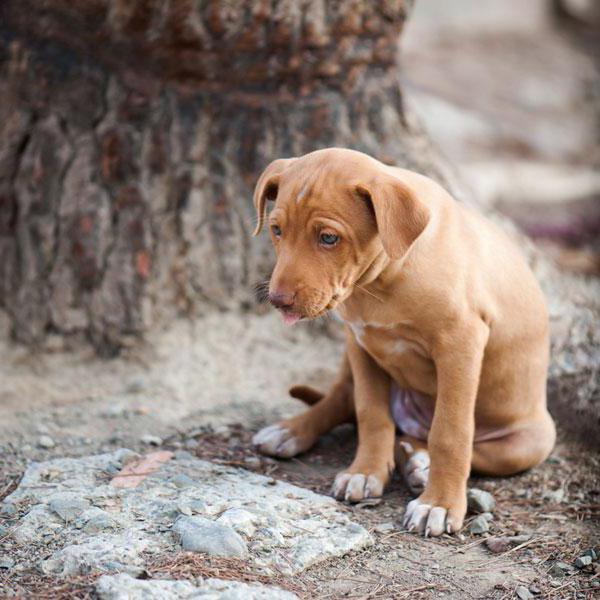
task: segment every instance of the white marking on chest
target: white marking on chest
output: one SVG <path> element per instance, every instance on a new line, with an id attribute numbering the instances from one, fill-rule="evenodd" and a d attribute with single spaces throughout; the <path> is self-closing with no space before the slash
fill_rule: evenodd
<path id="1" fill-rule="evenodd" d="M 401 339 L 393 341 L 392 350 L 394 353 L 401 354 L 406 352 L 412 349 L 411 344 L 406 341 Z"/>
<path id="2" fill-rule="evenodd" d="M 361 321 L 348 321 L 349 326 L 350 326 L 359 345 L 364 348 L 364 344 L 363 342 L 365 330 L 365 323 Z"/>

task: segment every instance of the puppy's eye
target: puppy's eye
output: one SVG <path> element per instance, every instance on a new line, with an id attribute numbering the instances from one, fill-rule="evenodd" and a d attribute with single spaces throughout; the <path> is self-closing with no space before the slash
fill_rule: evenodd
<path id="1" fill-rule="evenodd" d="M 330 247 L 336 245 L 339 240 L 339 236 L 335 234 L 329 233 L 322 233 L 319 237 L 319 241 L 321 245 Z"/>
<path id="2" fill-rule="evenodd" d="M 277 225 L 272 225 L 271 228 L 271 230 L 273 234 L 276 238 L 279 238 L 280 237 L 282 232 L 280 227 Z"/>

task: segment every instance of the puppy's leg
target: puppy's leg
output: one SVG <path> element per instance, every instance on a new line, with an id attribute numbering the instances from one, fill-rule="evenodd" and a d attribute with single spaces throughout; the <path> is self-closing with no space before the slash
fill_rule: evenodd
<path id="1" fill-rule="evenodd" d="M 396 464 L 410 490 L 415 496 L 423 492 L 429 478 L 430 459 L 426 442 L 406 435 L 401 435 L 396 441 L 395 454 Z"/>
<path id="2" fill-rule="evenodd" d="M 354 380 L 354 400 L 358 430 L 359 443 L 355 459 L 350 467 L 336 476 L 333 487 L 333 495 L 337 498 L 353 502 L 357 502 L 365 498 L 381 496 L 394 468 L 394 449 L 395 427 L 390 410 L 390 376 L 356 343 L 353 333 L 347 330 L 347 350 Z"/>
<path id="3" fill-rule="evenodd" d="M 497 439 L 475 443 L 473 453 L 472 470 L 484 475 L 505 476 L 521 472 L 536 466 L 545 460 L 553 449 L 556 436 L 555 425 L 547 412 L 541 419 L 510 433 L 504 437 Z"/>
<path id="4" fill-rule="evenodd" d="M 437 374 L 437 396 L 433 419 L 428 438 L 430 461 L 429 477 L 422 494 L 408 504 L 404 517 L 404 526 L 410 530 L 417 530 L 426 535 L 438 536 L 445 532 L 451 533 L 459 530 L 462 526 L 466 510 L 466 488 L 472 460 L 475 423 L 474 414 L 484 349 L 487 342 L 489 330 L 481 320 L 469 323 L 457 324 L 450 330 L 442 332 L 432 352 Z"/>
<path id="5" fill-rule="evenodd" d="M 304 386 L 296 386 L 290 390 L 291 395 L 299 397 L 312 407 L 301 414 L 260 430 L 253 438 L 253 443 L 261 453 L 272 456 L 288 458 L 310 449 L 322 434 L 323 435 L 338 425 L 353 420 L 354 412 L 352 395 L 352 375 L 346 354 L 343 359 L 338 379 L 328 394 L 319 398 L 318 392 Z"/>

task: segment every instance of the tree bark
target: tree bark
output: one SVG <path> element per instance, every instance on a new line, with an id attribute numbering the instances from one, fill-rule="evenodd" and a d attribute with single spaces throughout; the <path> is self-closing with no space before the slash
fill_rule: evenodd
<path id="1" fill-rule="evenodd" d="M 396 60 L 398 42 L 410 0 L 86 0 L 4 0 L 0 5 L 0 307 L 8 314 L 15 340 L 42 348 L 50 334 L 89 340 L 100 354 L 111 356 L 155 325 L 181 313 L 194 314 L 208 307 L 239 308 L 252 304 L 252 284 L 268 274 L 271 258 L 266 238 L 250 241 L 253 217 L 251 194 L 256 176 L 270 160 L 335 145 L 360 149 L 382 160 L 424 172 L 458 192 L 424 136 L 403 109 Z M 596 430 L 599 423 L 598 284 L 562 277 L 532 248 L 529 255 L 550 299 L 553 330 L 553 361 L 548 385 L 555 413 L 579 429 Z"/>

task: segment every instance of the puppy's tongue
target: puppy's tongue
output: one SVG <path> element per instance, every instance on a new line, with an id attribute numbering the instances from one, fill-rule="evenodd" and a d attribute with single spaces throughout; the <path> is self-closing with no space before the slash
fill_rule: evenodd
<path id="1" fill-rule="evenodd" d="M 299 319 L 300 321 L 300 315 L 297 313 L 290 312 L 286 312 L 282 311 L 282 316 L 284 324 L 288 326 L 294 325 Z"/>

